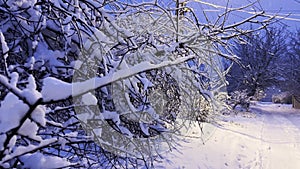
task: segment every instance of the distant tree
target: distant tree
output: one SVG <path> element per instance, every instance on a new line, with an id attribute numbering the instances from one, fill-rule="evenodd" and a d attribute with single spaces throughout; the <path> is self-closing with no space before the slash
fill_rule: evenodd
<path id="1" fill-rule="evenodd" d="M 280 62 L 281 58 L 285 57 L 286 53 L 286 39 L 287 37 L 283 28 L 280 29 L 272 27 L 270 27 L 257 32 L 253 33 L 243 36 L 244 42 L 240 43 L 241 42 L 235 43 L 234 50 L 235 54 L 239 57 L 239 64 L 233 64 L 232 68 L 227 75 L 227 79 L 229 83 L 228 89 L 229 93 L 233 92 L 237 90 L 242 91 L 246 91 L 248 96 L 253 98 L 254 97 L 260 95 L 260 92 L 265 90 L 268 87 L 275 85 L 282 80 L 283 76 L 282 71 L 283 73 L 282 67 Z"/>
<path id="2" fill-rule="evenodd" d="M 287 57 L 283 60 L 283 62 L 285 66 L 284 73 L 285 79 L 281 86 L 282 86 L 283 89 L 292 93 L 300 94 L 300 30 L 298 30 L 294 33 L 291 33 L 290 36 L 290 40 L 288 44 L 288 53 Z"/>

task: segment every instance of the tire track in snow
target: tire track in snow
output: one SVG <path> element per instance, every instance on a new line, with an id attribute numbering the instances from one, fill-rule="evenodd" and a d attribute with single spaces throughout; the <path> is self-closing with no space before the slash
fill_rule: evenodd
<path id="1" fill-rule="evenodd" d="M 300 130 L 298 126 L 294 125 L 287 117 L 288 116 L 283 115 L 279 114 L 281 115 L 273 115 L 274 119 L 275 119 L 282 124 L 282 128 L 286 135 L 285 139 L 287 139 L 290 141 L 289 148 L 293 150 L 294 150 L 290 158 L 294 158 L 299 162 L 295 164 L 296 169 L 297 168 L 300 168 L 300 146 L 299 142 L 300 138 Z"/>
<path id="2" fill-rule="evenodd" d="M 258 132 L 259 136 L 258 135 L 259 141 L 259 146 L 256 151 L 256 153 L 255 151 L 256 157 L 253 162 L 254 166 L 251 167 L 256 168 L 263 169 L 264 167 L 264 155 L 265 157 L 264 149 L 265 145 L 266 147 L 266 142 L 264 140 L 264 130 L 266 123 L 266 118 L 263 114 L 259 113 L 260 114 L 259 118 L 256 119 L 260 121 L 260 131 Z"/>
<path id="3" fill-rule="evenodd" d="M 296 126 L 288 119 L 289 115 L 285 115 L 280 112 L 275 111 L 271 113 L 269 112 L 261 111 L 260 117 L 262 122 L 261 132 L 260 130 L 261 138 L 261 144 L 258 150 L 259 158 L 258 163 L 260 163 L 260 168 L 266 169 L 281 168 L 285 168 L 296 169 L 300 168 L 300 151 L 299 147 L 300 143 L 300 129 Z"/>

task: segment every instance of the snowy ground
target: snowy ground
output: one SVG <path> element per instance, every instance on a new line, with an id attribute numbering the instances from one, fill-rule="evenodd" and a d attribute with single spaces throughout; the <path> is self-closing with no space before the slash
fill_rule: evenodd
<path id="1" fill-rule="evenodd" d="M 246 169 L 300 169 L 300 110 L 292 109 L 290 105 L 278 105 L 267 103 L 258 103 L 250 108 L 253 113 L 242 113 L 238 115 L 227 116 L 218 122 L 221 125 L 205 125 L 204 129 L 205 134 L 203 138 L 205 143 L 198 138 L 188 138 L 186 142 L 182 142 L 182 146 L 170 153 L 166 153 L 164 162 L 156 165 L 156 168 L 184 169 L 195 169 L 199 168 L 204 169 L 235 169 L 239 168 Z M 198 136 L 200 130 L 196 127 L 189 132 L 189 136 Z"/>

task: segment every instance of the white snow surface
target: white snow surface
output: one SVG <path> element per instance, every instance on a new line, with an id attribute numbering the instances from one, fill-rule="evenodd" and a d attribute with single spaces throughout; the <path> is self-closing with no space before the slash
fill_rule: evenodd
<path id="1" fill-rule="evenodd" d="M 4 133 L 12 129 L 13 128 L 18 126 L 21 119 L 29 108 L 26 104 L 23 103 L 23 101 L 19 100 L 18 97 L 11 93 L 8 93 L 5 98 L 1 103 L 0 112 L 0 133 Z M 0 148 L 1 150 L 1 145 Z"/>
<path id="2" fill-rule="evenodd" d="M 44 83 L 43 88 L 41 93 L 42 93 L 44 101 L 45 100 L 56 100 L 63 98 L 67 98 L 70 96 L 71 96 L 72 91 L 72 87 L 70 83 L 67 83 L 60 80 L 52 77 L 49 77 L 44 79 Z"/>
<path id="3" fill-rule="evenodd" d="M 228 115 L 221 118 L 216 125 L 204 124 L 204 137 L 200 138 L 201 133 L 199 127 L 194 126 L 187 134 L 190 137 L 181 142 L 181 146 L 171 152 L 163 154 L 164 160 L 160 163 L 156 161 L 155 168 L 180 169 L 232 169 L 242 168 L 243 169 L 300 169 L 300 110 L 293 109 L 290 105 L 286 105 L 267 103 L 258 103 L 251 107 L 251 112 L 242 112 L 237 115 Z"/>
<path id="4" fill-rule="evenodd" d="M 18 131 L 19 134 L 24 136 L 28 136 L 30 138 L 34 140 L 40 141 L 43 139 L 39 136 L 37 136 L 38 129 L 39 129 L 36 123 L 31 121 L 28 119 L 26 119 L 26 120 L 22 126 Z"/>
<path id="5" fill-rule="evenodd" d="M 38 152 L 32 154 L 28 154 L 22 157 L 22 162 L 26 164 L 23 166 L 28 168 L 35 169 L 39 169 L 43 168 L 44 169 L 61 168 L 71 165 L 71 163 L 66 160 L 68 159 L 64 159 L 54 156 L 46 156 Z"/>
<path id="6" fill-rule="evenodd" d="M 7 59 L 8 55 L 7 53 L 9 50 L 9 49 L 5 40 L 5 38 L 2 32 L 0 30 L 0 41 L 2 48 L 2 52 L 4 55 L 4 59 Z"/>
<path id="7" fill-rule="evenodd" d="M 85 94 L 82 96 L 82 102 L 86 105 L 97 105 L 97 98 L 91 93 L 89 92 Z"/>

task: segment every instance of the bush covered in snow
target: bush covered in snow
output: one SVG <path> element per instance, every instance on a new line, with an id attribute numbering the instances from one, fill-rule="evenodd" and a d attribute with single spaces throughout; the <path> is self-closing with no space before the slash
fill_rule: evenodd
<path id="1" fill-rule="evenodd" d="M 247 90 L 242 90 L 244 91 L 236 91 L 232 92 L 228 101 L 228 104 L 232 106 L 232 109 L 234 109 L 239 105 L 246 109 L 247 111 L 249 110 L 250 102 L 250 101 L 252 97 L 248 95 L 248 94 Z"/>

